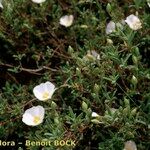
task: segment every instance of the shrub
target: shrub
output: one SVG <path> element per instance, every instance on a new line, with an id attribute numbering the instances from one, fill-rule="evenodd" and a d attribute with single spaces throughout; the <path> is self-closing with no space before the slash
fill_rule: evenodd
<path id="1" fill-rule="evenodd" d="M 149 57 L 150 51 L 149 47 L 150 41 L 149 30 L 150 24 L 149 7 L 148 2 L 140 0 L 124 0 L 120 1 L 110 0 L 105 1 L 101 0 L 60 1 L 48 0 L 38 4 L 30 0 L 4 0 L 2 4 L 0 15 L 0 84 L 1 82 L 0 91 L 0 146 L 5 149 L 5 145 L 9 145 L 11 149 L 27 149 L 38 150 L 42 149 L 47 150 L 51 149 L 78 150 L 90 149 L 109 150 L 122 150 L 126 141 L 130 140 L 135 141 L 138 150 L 148 150 L 150 147 L 149 138 L 150 117 L 150 64 Z M 29 126 L 22 121 L 22 117 L 26 110 L 41 104 L 45 111 L 44 119 L 35 127 Z M 52 94 L 46 101 L 38 100 L 35 96 L 33 92 L 34 87 L 47 81 L 52 82 L 56 88 Z M 10 145 L 5 141 L 15 141 L 15 146 Z M 49 92 L 48 87 L 38 93 Z M 131 13 L 133 18 L 130 23 L 128 20 Z M 64 23 L 59 21 L 62 16 L 65 18 Z M 68 24 L 68 16 L 64 15 L 72 15 Z M 93 112 L 97 116 L 92 116 Z"/>

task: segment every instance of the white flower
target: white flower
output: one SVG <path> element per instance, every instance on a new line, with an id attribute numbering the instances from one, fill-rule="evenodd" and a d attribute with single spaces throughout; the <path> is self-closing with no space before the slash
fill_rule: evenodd
<path id="1" fill-rule="evenodd" d="M 64 15 L 66 16 L 62 16 L 60 19 L 60 24 L 66 27 L 68 27 L 72 25 L 74 18 L 74 16 L 72 15 Z"/>
<path id="2" fill-rule="evenodd" d="M 100 60 L 100 55 L 94 50 L 93 50 L 90 52 L 93 57 L 98 60 Z"/>
<path id="3" fill-rule="evenodd" d="M 125 21 L 129 26 L 132 30 L 137 30 L 141 28 L 142 28 L 142 26 L 141 22 L 138 17 L 132 14 L 131 15 L 127 17 Z"/>
<path id="4" fill-rule="evenodd" d="M 106 29 L 106 34 L 109 34 L 115 31 L 116 27 L 116 24 L 112 21 L 111 21 L 107 24 Z"/>
<path id="5" fill-rule="evenodd" d="M 41 3 L 45 2 L 47 0 L 32 0 L 32 2 L 40 4 Z"/>
<path id="6" fill-rule="evenodd" d="M 99 117 L 99 116 L 96 112 L 92 112 L 91 116 L 94 117 Z"/>
<path id="7" fill-rule="evenodd" d="M 100 60 L 100 54 L 99 54 L 94 50 L 89 51 L 91 50 L 89 50 L 85 56 L 84 55 L 83 60 L 89 62 L 87 61 L 94 62 L 96 60 Z"/>
<path id="8" fill-rule="evenodd" d="M 150 8 L 150 0 L 147 0 L 147 4 Z"/>
<path id="9" fill-rule="evenodd" d="M 100 124 L 101 123 L 100 119 L 101 120 L 100 114 L 99 116 L 96 112 L 92 112 L 91 117 L 92 117 L 91 122 L 95 124 Z"/>
<path id="10" fill-rule="evenodd" d="M 3 0 L 0 0 L 0 8 L 3 8 L 2 1 Z"/>
<path id="11" fill-rule="evenodd" d="M 51 99 L 51 98 L 53 94 L 56 89 L 55 90 L 55 85 L 48 81 L 45 83 L 41 83 L 41 84 L 36 86 L 35 88 L 34 86 L 33 92 L 35 96 L 38 100 L 45 101 L 49 99 Z"/>
<path id="12" fill-rule="evenodd" d="M 30 126 L 35 126 L 41 124 L 43 122 L 45 111 L 43 107 L 39 105 L 37 106 L 33 106 L 33 107 L 26 110 L 23 115 L 22 121 L 26 124 Z"/>
<path id="13" fill-rule="evenodd" d="M 125 145 L 124 150 L 137 150 L 137 148 L 135 142 L 130 140 L 130 141 L 125 142 Z"/>

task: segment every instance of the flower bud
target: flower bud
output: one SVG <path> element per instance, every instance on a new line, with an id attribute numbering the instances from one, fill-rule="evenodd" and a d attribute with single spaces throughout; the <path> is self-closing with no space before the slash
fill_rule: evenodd
<path id="1" fill-rule="evenodd" d="M 53 100 L 51 103 L 51 107 L 52 109 L 56 109 L 57 105 Z"/>
<path id="2" fill-rule="evenodd" d="M 94 56 L 90 54 L 87 54 L 86 57 L 89 61 L 94 62 L 95 60 Z"/>
<path id="3" fill-rule="evenodd" d="M 134 51 L 136 56 L 139 56 L 140 55 L 139 48 L 137 46 Z"/>
<path id="4" fill-rule="evenodd" d="M 97 119 L 93 119 L 90 121 L 96 124 L 100 124 L 101 122 Z"/>
<path id="5" fill-rule="evenodd" d="M 72 54 L 74 51 L 72 47 L 70 46 L 69 45 L 68 50 L 69 54 Z"/>
<path id="6" fill-rule="evenodd" d="M 88 105 L 83 101 L 82 104 L 82 108 L 83 110 L 87 110 L 88 109 Z"/>
<path id="7" fill-rule="evenodd" d="M 128 107 L 130 104 L 129 100 L 125 98 L 124 101 L 126 107 Z"/>
<path id="8" fill-rule="evenodd" d="M 136 115 L 137 111 L 137 108 L 134 108 L 131 112 L 132 117 L 133 116 Z"/>
<path id="9" fill-rule="evenodd" d="M 94 92 L 98 94 L 100 90 L 100 86 L 96 84 L 94 86 Z"/>
<path id="10" fill-rule="evenodd" d="M 81 74 L 81 72 L 79 68 L 77 66 L 76 71 L 76 73 L 79 77 Z"/>
<path id="11" fill-rule="evenodd" d="M 136 86 L 138 82 L 137 78 L 133 75 L 131 81 L 131 83 L 135 86 Z"/>
<path id="12" fill-rule="evenodd" d="M 56 117 L 55 116 L 54 121 L 56 124 L 60 124 L 58 117 Z"/>
<path id="13" fill-rule="evenodd" d="M 86 25 L 82 25 L 79 27 L 86 29 L 89 27 Z"/>
<path id="14" fill-rule="evenodd" d="M 113 44 L 113 41 L 111 39 L 107 39 L 107 43 L 109 44 Z"/>
<path id="15" fill-rule="evenodd" d="M 87 112 L 89 113 L 87 114 L 91 114 L 92 112 L 91 108 L 88 108 Z"/>
<path id="16" fill-rule="evenodd" d="M 99 116 L 96 112 L 92 112 L 91 116 L 94 117 L 99 117 L 100 115 Z"/>
<path id="17" fill-rule="evenodd" d="M 138 58 L 134 55 L 132 55 L 132 60 L 134 64 L 137 64 L 138 62 Z"/>
<path id="18" fill-rule="evenodd" d="M 150 0 L 147 0 L 147 4 L 149 7 L 150 9 Z"/>
<path id="19" fill-rule="evenodd" d="M 112 9 L 110 3 L 108 3 L 106 7 L 107 12 L 110 13 L 111 13 Z"/>
<path id="20" fill-rule="evenodd" d="M 130 109 L 129 105 L 128 107 L 127 107 L 123 109 L 123 114 L 126 115 L 124 116 L 129 115 Z"/>

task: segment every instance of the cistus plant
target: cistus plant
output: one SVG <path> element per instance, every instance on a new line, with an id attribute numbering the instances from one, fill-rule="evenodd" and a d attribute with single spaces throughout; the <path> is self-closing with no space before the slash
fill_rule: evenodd
<path id="1" fill-rule="evenodd" d="M 0 3 L 0 109 L 0 149 L 6 149 L 19 150 L 23 149 L 40 150 L 99 150 L 150 150 L 150 135 L 149 131 L 150 127 L 150 62 L 149 58 L 150 52 L 150 39 L 149 32 L 150 28 L 149 1 L 143 0 L 124 0 L 120 1 L 112 0 L 73 0 L 67 1 L 57 0 L 1 0 Z"/>

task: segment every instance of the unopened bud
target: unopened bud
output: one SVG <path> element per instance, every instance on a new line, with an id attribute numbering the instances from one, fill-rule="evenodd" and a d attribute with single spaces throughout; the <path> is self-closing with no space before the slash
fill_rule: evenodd
<path id="1" fill-rule="evenodd" d="M 53 100 L 51 103 L 51 108 L 54 109 L 58 106 L 57 105 Z"/>
<path id="2" fill-rule="evenodd" d="M 138 82 L 137 78 L 133 75 L 131 81 L 131 83 L 135 86 L 136 86 Z"/>
<path id="3" fill-rule="evenodd" d="M 100 89 L 100 86 L 96 84 L 94 86 L 94 92 L 98 94 Z"/>
<path id="4" fill-rule="evenodd" d="M 91 114 L 92 112 L 91 108 L 88 108 L 87 112 L 89 113 L 87 114 Z"/>
<path id="5" fill-rule="evenodd" d="M 90 121 L 96 124 L 100 124 L 101 122 L 97 119 L 93 119 Z"/>
<path id="6" fill-rule="evenodd" d="M 138 56 L 140 55 L 139 48 L 137 46 L 134 50 L 135 55 Z"/>
<path id="7" fill-rule="evenodd" d="M 129 100 L 125 98 L 124 101 L 126 107 L 128 107 L 130 104 Z"/>
<path id="8" fill-rule="evenodd" d="M 69 54 L 72 54 L 74 51 L 72 47 L 70 46 L 69 45 L 68 50 Z"/>
<path id="9" fill-rule="evenodd" d="M 82 25 L 79 27 L 86 29 L 89 27 L 86 25 Z"/>
<path id="10" fill-rule="evenodd" d="M 109 44 L 113 44 L 113 41 L 111 39 L 107 39 L 107 43 Z"/>
<path id="11" fill-rule="evenodd" d="M 81 74 L 81 72 L 79 68 L 77 66 L 76 71 L 76 73 L 79 77 Z"/>
<path id="12" fill-rule="evenodd" d="M 55 116 L 54 121 L 56 124 L 60 124 L 59 119 L 58 121 L 58 117 L 56 117 Z"/>
<path id="13" fill-rule="evenodd" d="M 130 111 L 130 107 L 127 107 L 123 109 L 123 113 L 124 115 L 128 115 Z"/>
<path id="14" fill-rule="evenodd" d="M 95 59 L 93 55 L 89 54 L 87 54 L 86 57 L 88 60 L 92 62 L 96 60 Z"/>
<path id="15" fill-rule="evenodd" d="M 92 112 L 91 116 L 94 117 L 99 117 L 100 115 L 99 116 L 96 112 Z"/>
<path id="16" fill-rule="evenodd" d="M 134 115 L 132 116 L 136 115 L 137 111 L 137 108 L 135 108 L 131 111 L 131 115 Z"/>
<path id="17" fill-rule="evenodd" d="M 134 64 L 137 64 L 138 62 L 138 58 L 134 55 L 132 55 L 132 60 Z"/>
<path id="18" fill-rule="evenodd" d="M 110 13 L 111 13 L 112 9 L 110 3 L 108 3 L 106 7 L 107 12 Z"/>
<path id="19" fill-rule="evenodd" d="M 136 10 L 135 15 L 138 16 L 138 11 L 137 12 Z"/>
<path id="20" fill-rule="evenodd" d="M 87 110 L 88 109 L 88 105 L 83 101 L 82 104 L 82 108 L 83 110 Z"/>

